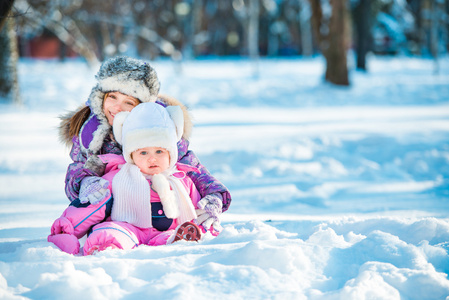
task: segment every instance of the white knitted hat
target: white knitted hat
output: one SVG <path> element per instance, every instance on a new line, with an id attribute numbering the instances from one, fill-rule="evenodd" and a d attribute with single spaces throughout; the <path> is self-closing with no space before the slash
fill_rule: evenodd
<path id="1" fill-rule="evenodd" d="M 170 155 L 170 161 L 169 170 L 173 167 L 178 159 L 178 153 L 177 142 L 182 138 L 184 123 L 184 119 L 182 109 L 178 106 L 169 106 L 165 108 L 161 105 L 150 102 L 137 105 L 131 112 L 120 112 L 115 116 L 113 124 L 113 132 L 116 140 L 122 145 L 124 158 L 129 163 L 134 163 L 131 157 L 131 153 L 136 150 L 147 147 L 159 147 L 167 149 Z"/>

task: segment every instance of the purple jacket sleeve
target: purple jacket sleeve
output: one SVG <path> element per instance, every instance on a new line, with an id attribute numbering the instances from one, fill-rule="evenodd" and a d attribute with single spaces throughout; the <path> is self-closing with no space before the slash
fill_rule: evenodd
<path id="1" fill-rule="evenodd" d="M 179 162 L 193 166 L 199 169 L 201 173 L 191 172 L 186 173 L 191 179 L 193 181 L 201 196 L 201 197 L 205 197 L 207 195 L 215 193 L 220 193 L 223 199 L 223 207 L 222 212 L 226 211 L 229 207 L 231 202 L 231 196 L 228 189 L 220 182 L 214 177 L 210 173 L 200 162 L 199 160 L 193 152 L 190 150 L 185 153 L 185 155 L 179 159 Z"/>
<path id="2" fill-rule="evenodd" d="M 70 156 L 73 161 L 68 167 L 65 180 L 65 191 L 67 196 L 70 201 L 72 201 L 78 198 L 81 182 L 85 177 L 90 176 L 100 176 L 103 174 L 97 174 L 90 170 L 84 168 L 84 165 L 87 159 L 87 157 L 80 151 L 79 138 L 75 135 L 72 140 L 73 144 L 70 154 Z"/>

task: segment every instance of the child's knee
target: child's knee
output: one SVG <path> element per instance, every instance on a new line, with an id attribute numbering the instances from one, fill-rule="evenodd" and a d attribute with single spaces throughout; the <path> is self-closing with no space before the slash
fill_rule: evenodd
<path id="1" fill-rule="evenodd" d="M 151 237 L 147 243 L 147 245 L 152 246 L 157 246 L 169 244 L 171 243 L 172 238 L 175 234 L 175 230 L 166 230 L 168 231 L 160 232 L 159 232 Z"/>
<path id="2" fill-rule="evenodd" d="M 87 238 L 83 248 L 84 255 L 88 255 L 107 249 L 121 249 L 128 250 L 133 248 L 139 245 L 138 237 L 131 231 L 117 223 L 113 222 L 106 222 L 98 225 L 94 227 L 91 234 Z"/>
<path id="3" fill-rule="evenodd" d="M 111 197 L 95 205 L 91 205 L 87 203 L 83 204 L 79 203 L 79 200 L 73 201 L 70 205 L 64 212 L 61 216 L 70 221 L 73 227 L 73 234 L 79 238 L 85 235 L 92 226 L 101 222 L 107 217 L 108 208 L 112 202 Z"/>

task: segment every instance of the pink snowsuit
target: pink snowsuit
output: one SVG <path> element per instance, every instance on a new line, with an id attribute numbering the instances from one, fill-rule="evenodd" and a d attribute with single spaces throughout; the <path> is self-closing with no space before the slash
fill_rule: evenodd
<path id="1" fill-rule="evenodd" d="M 78 199 L 72 202 L 68 208 L 63 212 L 62 216 L 55 221 L 51 229 L 51 234 L 48 238 L 48 242 L 53 242 L 62 250 L 68 253 L 75 254 L 79 252 L 79 238 L 90 232 L 83 248 L 84 255 L 91 254 L 97 250 L 101 251 L 107 248 L 131 249 L 143 244 L 152 246 L 165 245 L 170 237 L 175 233 L 175 229 L 179 225 L 176 219 L 170 219 L 165 216 L 158 194 L 152 190 L 151 195 L 152 227 L 148 228 L 141 228 L 125 222 L 113 221 L 110 216 L 114 198 L 109 195 L 99 202 L 93 205 L 89 203 L 81 204 Z M 179 179 L 189 195 L 195 208 L 201 197 L 191 179 L 185 173 L 190 171 L 198 172 L 195 167 L 178 163 L 176 165 L 177 171 L 173 175 Z M 107 154 L 99 156 L 107 165 L 103 178 L 110 182 L 108 188 L 112 195 L 112 180 L 119 171 L 119 166 L 126 163 L 122 155 Z"/>

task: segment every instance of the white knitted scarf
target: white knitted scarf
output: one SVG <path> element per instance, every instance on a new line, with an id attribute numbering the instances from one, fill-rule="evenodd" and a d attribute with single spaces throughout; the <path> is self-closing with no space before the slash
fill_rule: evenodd
<path id="1" fill-rule="evenodd" d="M 151 190 L 147 178 L 151 180 L 153 189 L 157 192 L 161 201 L 165 214 L 168 218 L 177 219 L 179 224 L 195 219 L 197 216 L 191 199 L 180 179 L 174 176 L 172 171 L 151 176 L 142 174 L 139 168 L 135 164 L 126 163 L 115 176 L 112 182 L 112 189 L 114 200 L 111 215 L 112 220 L 126 222 L 141 228 L 147 228 L 152 227 L 151 216 Z"/>

